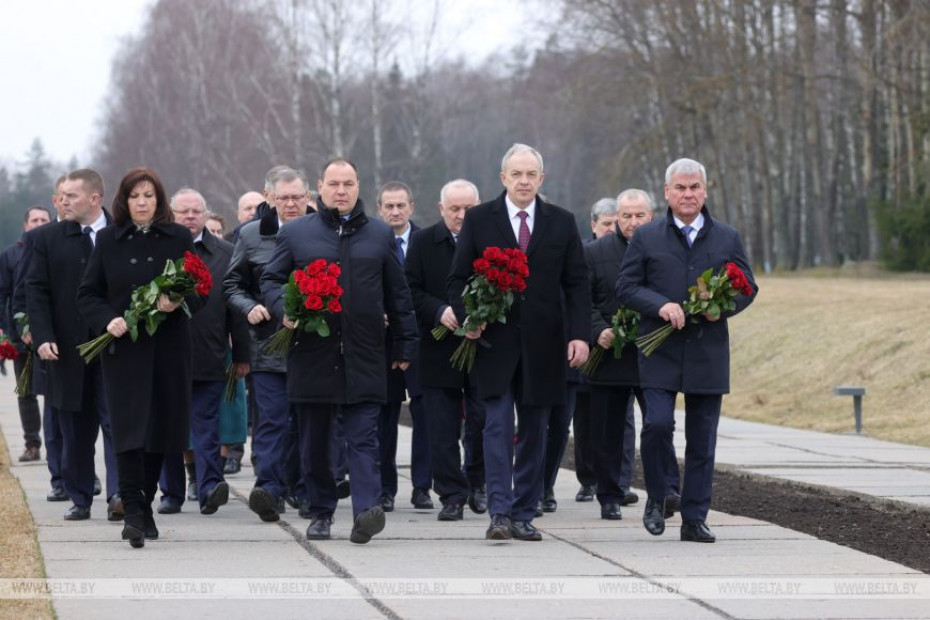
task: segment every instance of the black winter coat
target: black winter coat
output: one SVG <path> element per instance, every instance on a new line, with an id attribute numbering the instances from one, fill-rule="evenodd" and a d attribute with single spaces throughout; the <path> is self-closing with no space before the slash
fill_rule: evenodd
<path id="1" fill-rule="evenodd" d="M 431 330 L 440 325 L 440 320 L 445 308 L 449 307 L 447 281 L 455 250 L 455 242 L 451 233 L 442 220 L 432 226 L 412 233 L 405 263 L 405 271 L 415 310 L 419 329 L 419 351 L 418 378 L 423 387 L 462 389 L 466 388 L 466 374 L 453 368 L 448 361 L 460 342 L 460 338 L 450 335 L 438 342 L 431 336 Z"/>
<path id="2" fill-rule="evenodd" d="M 723 394 L 729 392 L 729 341 L 727 319 L 742 311 L 754 300 L 758 291 L 737 230 L 725 223 L 712 219 L 706 206 L 702 210 L 705 222 L 690 249 L 669 208 L 665 218 L 655 220 L 637 229 L 627 250 L 616 286 L 618 301 L 642 313 L 639 334 L 644 335 L 666 324 L 657 312 L 668 302 L 681 303 L 688 299 L 688 289 L 705 270 L 712 267 L 716 272 L 728 262 L 734 262 L 743 270 L 754 291 L 752 296 L 737 296 L 735 310 L 722 314 L 719 321 L 710 322 L 696 316 L 696 323 L 689 317 L 684 328 L 676 331 L 649 357 L 639 354 L 639 368 L 642 387 L 697 394 Z"/>
<path id="3" fill-rule="evenodd" d="M 279 320 L 272 319 L 255 325 L 248 324 L 246 317 L 253 307 L 259 304 L 268 305 L 263 302 L 261 286 L 261 275 L 277 244 L 277 234 L 279 227 L 277 212 L 271 208 L 259 219 L 248 222 L 241 227 L 227 271 L 222 284 L 226 303 L 245 319 L 250 336 L 250 363 L 252 372 L 286 372 L 286 360 L 280 356 L 264 354 L 263 347 L 281 325 Z"/>
<path id="4" fill-rule="evenodd" d="M 188 448 L 192 377 L 190 321 L 180 308 L 170 313 L 151 338 L 140 324 L 138 341 L 133 342 L 127 334 L 113 342 L 110 348 L 101 354 L 101 358 L 115 453 L 142 448 L 150 452 L 180 452 Z M 132 290 L 148 283 L 163 272 L 166 261 L 181 258 L 185 251 L 194 251 L 191 235 L 187 228 L 173 223 L 152 225 L 147 233 L 142 233 L 130 222 L 119 227 L 111 226 L 98 233 L 96 246 L 78 292 L 77 303 L 79 313 L 93 328 L 95 336 L 103 333 L 111 320 L 121 316 L 128 307 Z M 197 312 L 203 305 L 202 297 L 190 296 L 185 298 L 191 312 Z"/>
<path id="5" fill-rule="evenodd" d="M 530 272 L 524 294 L 516 295 L 505 324 L 496 323 L 488 325 L 482 337 L 491 347 L 478 346 L 473 372 L 481 398 L 500 396 L 506 392 L 517 372 L 516 381 L 522 392 L 515 395 L 519 402 L 529 405 L 550 406 L 564 404 L 566 388 L 566 339 L 587 341 L 590 334 L 590 296 L 588 276 L 577 226 L 572 213 L 537 198 L 535 221 L 527 252 Z M 466 317 L 462 294 L 466 282 L 473 273 L 472 263 L 487 247 L 510 248 L 518 247 L 505 202 L 506 191 L 495 199 L 467 210 L 448 281 L 448 294 L 461 324 Z M 564 292 L 565 312 L 560 301 Z"/>
<path id="6" fill-rule="evenodd" d="M 25 281 L 27 311 L 35 348 L 47 342 L 57 343 L 59 360 L 46 362 L 47 376 L 46 394 L 53 407 L 68 411 L 82 411 L 85 364 L 76 347 L 95 336 L 85 318 L 75 311 L 75 299 L 90 256 L 89 242 L 78 223 L 73 221 L 62 221 L 35 229 L 36 234 L 32 236 L 31 256 Z M 98 242 L 103 230 L 97 233 Z"/>
<path id="7" fill-rule="evenodd" d="M 249 334 L 245 317 L 225 304 L 221 280 L 226 274 L 233 251 L 233 245 L 214 236 L 204 228 L 201 241 L 195 244 L 195 253 L 205 262 L 213 277 L 214 285 L 202 308 L 191 320 L 193 367 L 192 380 L 197 381 L 223 381 L 225 377 L 227 349 L 232 339 L 232 361 L 236 363 L 249 363 Z"/>
<path id="8" fill-rule="evenodd" d="M 609 234 L 584 246 L 584 252 L 591 280 L 592 314 L 591 350 L 599 346 L 596 341 L 602 331 L 612 326 L 613 317 L 621 305 L 616 296 L 616 284 L 622 261 L 628 247 L 627 241 L 618 230 L 615 234 Z M 636 345 L 631 343 L 623 347 L 620 359 L 615 359 L 613 349 L 604 351 L 601 362 L 593 375 L 584 378 L 585 382 L 595 385 L 610 385 L 639 387 L 638 352 Z"/>
<path id="9" fill-rule="evenodd" d="M 320 205 L 317 214 L 303 216 L 284 225 L 278 233 L 278 245 L 262 274 L 262 289 L 266 304 L 280 321 L 283 317 L 282 287 L 293 271 L 321 258 L 340 265 L 342 271 L 339 282 L 344 291 L 341 301 L 343 312 L 327 315 L 331 333 L 327 338 L 299 331 L 288 356 L 287 392 L 289 400 L 296 402 L 342 404 L 369 402 L 386 402 L 385 346 L 390 347 L 395 361 L 411 361 L 416 350 L 417 332 L 412 303 L 401 266 L 395 254 L 393 232 L 385 222 L 367 219 L 362 202 L 358 201 L 347 222 L 340 219 L 337 211 Z M 385 342 L 385 313 L 392 328 L 393 342 Z"/>

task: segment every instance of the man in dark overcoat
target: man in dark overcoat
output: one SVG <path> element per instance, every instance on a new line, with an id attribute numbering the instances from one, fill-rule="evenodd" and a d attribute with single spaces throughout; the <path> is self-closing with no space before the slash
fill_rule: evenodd
<path id="1" fill-rule="evenodd" d="M 110 432 L 110 419 L 104 392 L 102 373 L 99 360 L 86 365 L 75 347 L 93 338 L 90 328 L 78 313 L 75 304 L 76 294 L 98 232 L 109 224 L 109 216 L 103 208 L 103 182 L 99 174 L 89 168 L 70 172 L 61 186 L 60 199 L 64 220 L 36 230 L 25 282 L 26 302 L 33 340 L 38 356 L 46 362 L 49 400 L 57 411 L 62 435 L 62 472 L 65 489 L 74 504 L 65 514 L 65 520 L 89 519 L 94 491 L 94 447 L 99 427 L 103 432 L 109 519 L 122 519 L 123 508 L 118 495 L 117 465 Z"/>
<path id="2" fill-rule="evenodd" d="M 340 266 L 338 281 L 343 290 L 340 311 L 325 314 L 331 333 L 326 337 L 302 331 L 296 332 L 288 356 L 287 393 L 299 419 L 301 453 L 309 488 L 311 523 L 306 533 L 309 539 L 329 539 L 336 502 L 336 485 L 330 464 L 331 428 L 336 407 L 341 409 L 350 477 L 354 521 L 350 541 L 363 545 L 384 528 L 385 514 L 378 502 L 381 487 L 377 433 L 378 415 L 386 397 L 385 347 L 391 347 L 395 367 L 405 370 L 416 351 L 417 333 L 411 298 L 395 249 L 394 234 L 385 222 L 367 218 L 360 199 L 356 165 L 340 157 L 325 163 L 318 184 L 318 213 L 289 222 L 278 232 L 278 244 L 262 275 L 262 288 L 267 307 L 289 327 L 294 328 L 293 318 L 284 316 L 282 289 L 292 272 L 320 258 Z M 385 342 L 385 314 L 391 326 L 392 342 Z"/>
<path id="3" fill-rule="evenodd" d="M 628 245 L 616 287 L 618 301 L 641 313 L 640 334 L 647 334 L 669 322 L 677 330 L 650 356 L 639 355 L 639 368 L 645 403 L 645 416 L 641 437 L 641 451 L 648 496 L 643 525 L 655 536 L 664 532 L 665 498 L 670 494 L 668 470 L 674 424 L 674 412 L 677 393 L 684 393 L 686 447 L 684 481 L 681 496 L 681 541 L 714 542 L 716 538 L 705 523 L 711 500 L 717 427 L 723 395 L 729 392 L 729 356 L 728 319 L 746 308 L 754 300 L 757 289 L 738 232 L 728 225 L 712 218 L 706 206 L 706 171 L 700 163 L 691 159 L 678 159 L 668 167 L 665 177 L 665 197 L 669 207 L 666 216 L 639 228 Z M 681 304 L 689 297 L 688 289 L 706 269 L 721 270 L 727 262 L 736 263 L 744 272 L 754 292 L 751 296 L 738 295 L 735 310 L 722 313 L 717 321 L 710 315 L 687 317 Z"/>
<path id="4" fill-rule="evenodd" d="M 257 479 L 249 497 L 249 507 L 264 522 L 274 522 L 285 509 L 285 499 L 292 491 L 304 494 L 296 445 L 296 419 L 287 397 L 287 363 L 283 356 L 265 353 L 265 346 L 282 323 L 272 315 L 262 295 L 260 278 L 276 246 L 276 237 L 280 226 L 307 214 L 310 199 L 308 182 L 304 174 L 286 167 L 276 166 L 266 175 L 266 195 L 272 204 L 262 203 L 264 212 L 259 218 L 245 224 L 241 229 L 223 285 L 226 303 L 249 323 L 252 385 L 258 416 L 253 422 L 252 447 Z"/>
<path id="5" fill-rule="evenodd" d="M 449 297 L 460 324 L 464 324 L 466 313 L 462 295 L 467 280 L 473 275 L 473 262 L 489 247 L 524 249 L 528 257 L 529 275 L 525 292 L 516 295 L 505 324 L 495 323 L 473 329 L 465 336 L 479 341 L 473 372 L 486 410 L 484 452 L 491 523 L 485 538 L 492 539 L 542 540 L 532 522 L 541 495 L 546 432 L 551 407 L 565 402 L 566 359 L 572 367 L 579 367 L 587 360 L 590 325 L 590 293 L 581 240 L 572 214 L 537 197 L 544 175 L 542 156 L 530 146 L 516 144 L 503 156 L 500 178 L 506 189 L 499 197 L 468 210 L 458 241 L 448 284 Z M 518 442 L 514 464 L 514 404 L 519 412 Z M 566 313 L 560 303 L 564 293 Z M 565 333 L 569 340 L 566 352 Z"/>
<path id="6" fill-rule="evenodd" d="M 173 195 L 169 202 L 176 221 L 190 231 L 194 241 L 194 252 L 202 259 L 212 275 L 214 284 L 202 308 L 190 321 L 192 341 L 192 357 L 191 413 L 190 422 L 194 469 L 196 473 L 197 496 L 202 514 L 212 514 L 228 500 L 229 488 L 223 477 L 223 469 L 220 451 L 220 406 L 225 384 L 226 370 L 225 364 L 227 348 L 232 341 L 232 361 L 237 378 L 245 376 L 249 369 L 248 331 L 243 317 L 225 304 L 222 288 L 219 284 L 226 273 L 233 250 L 233 245 L 212 235 L 205 227 L 207 208 L 205 200 L 198 191 L 185 187 Z M 185 475 L 183 455 L 175 453 L 165 457 L 162 475 L 162 486 L 176 488 L 183 498 Z"/>
<path id="7" fill-rule="evenodd" d="M 620 519 L 622 506 L 629 494 L 629 471 L 624 478 L 624 468 L 632 469 L 632 458 L 627 455 L 635 450 L 635 434 L 628 429 L 633 423 L 629 418 L 634 394 L 643 412 L 645 405 L 640 387 L 636 346 L 630 342 L 624 347 L 620 358 L 616 359 L 611 347 L 614 337 L 612 329 L 613 318 L 620 306 L 615 291 L 621 265 L 629 243 L 636 229 L 652 220 L 653 204 L 648 194 L 639 189 L 627 189 L 614 200 L 614 218 L 618 226 L 585 246 L 584 251 L 591 280 L 592 308 L 592 347 L 600 347 L 606 350 L 596 371 L 584 379 L 590 387 L 591 408 L 590 412 L 591 464 L 596 476 L 596 496 L 600 504 L 602 519 Z M 672 450 L 668 469 L 670 496 L 665 503 L 669 514 L 677 507 L 679 482 L 677 458 Z"/>
<path id="8" fill-rule="evenodd" d="M 484 421 L 484 412 L 475 383 L 469 375 L 452 367 L 448 361 L 461 340 L 450 336 L 438 341 L 432 337 L 431 330 L 442 325 L 452 331 L 460 327 L 448 299 L 447 280 L 456 246 L 456 237 L 460 233 L 466 210 L 479 203 L 478 189 L 471 182 L 460 179 L 448 183 L 441 189 L 439 206 L 441 221 L 412 234 L 405 270 L 416 312 L 420 331 L 418 377 L 422 390 L 424 407 L 430 416 L 428 427 L 433 485 L 443 506 L 437 518 L 441 521 L 461 520 L 466 502 L 478 515 L 487 511 L 483 471 L 474 479 L 463 471 L 459 439 L 462 434 L 462 415 L 464 409 L 466 425 L 476 429 L 467 437 L 480 436 Z"/>

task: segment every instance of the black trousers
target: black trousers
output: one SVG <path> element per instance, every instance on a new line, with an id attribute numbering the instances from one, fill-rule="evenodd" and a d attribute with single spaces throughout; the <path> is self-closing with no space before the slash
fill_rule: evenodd
<path id="1" fill-rule="evenodd" d="M 40 436 L 42 417 L 39 409 L 37 397 L 31 391 L 26 396 L 17 398 L 20 418 L 23 429 L 25 446 L 28 447 L 32 446 L 39 447 L 43 444 Z M 24 354 L 16 358 L 13 363 L 14 367 L 14 373 L 17 380 L 23 371 L 25 365 L 26 355 Z"/>
<path id="2" fill-rule="evenodd" d="M 151 505 L 156 495 L 158 480 L 161 472 L 164 454 L 160 453 L 145 452 L 143 448 L 117 453 L 120 495 L 128 514 L 137 512 L 137 508 L 146 514 L 151 514 L 152 510 Z"/>
<path id="3" fill-rule="evenodd" d="M 443 505 L 451 503 L 463 504 L 474 487 L 462 466 L 462 452 L 460 448 L 459 440 L 462 435 L 463 417 L 467 398 L 471 391 L 471 398 L 477 401 L 477 408 L 469 413 L 473 418 L 472 422 L 483 427 L 484 423 L 484 410 L 477 398 L 476 388 L 465 390 L 454 388 L 445 388 L 423 387 L 423 404 L 430 417 L 427 427 L 430 441 L 429 449 L 433 478 L 433 487 Z M 477 485 L 483 484 L 483 475 Z"/>
<path id="4" fill-rule="evenodd" d="M 576 477 L 581 485 L 588 486 L 593 486 L 597 480 L 594 468 L 594 451 L 596 447 L 590 428 L 590 392 L 586 389 L 577 390 L 573 421 L 574 453 Z"/>
<path id="5" fill-rule="evenodd" d="M 642 409 L 644 403 L 642 390 L 628 386 L 611 386 L 591 385 L 590 390 L 591 401 L 590 416 L 590 432 L 595 445 L 593 467 L 596 476 L 598 501 L 603 505 L 609 503 L 619 503 L 625 494 L 621 482 L 621 474 L 626 448 L 626 436 L 627 414 L 631 401 L 631 396 L 635 395 Z"/>

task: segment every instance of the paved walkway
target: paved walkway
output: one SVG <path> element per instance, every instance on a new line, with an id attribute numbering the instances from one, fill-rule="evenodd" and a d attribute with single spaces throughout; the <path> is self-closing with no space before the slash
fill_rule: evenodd
<path id="1" fill-rule="evenodd" d="M 912 569 L 764 522 L 712 512 L 708 520 L 719 541 L 712 546 L 678 542 L 678 516 L 670 520 L 666 536 L 650 537 L 641 526 L 642 503 L 625 509 L 623 522 L 601 521 L 596 505 L 573 502 L 576 485 L 572 472 L 563 471 L 556 489 L 560 509 L 536 521 L 545 535 L 542 543 L 490 543 L 483 539 L 488 517 L 469 514 L 459 523 L 436 522 L 436 511 L 416 511 L 409 505 L 410 481 L 403 477 L 396 511 L 388 515 L 387 529 L 366 546 L 348 542 L 351 519 L 348 506 L 337 510 L 333 540 L 310 544 L 302 536 L 308 523 L 289 510 L 278 524 L 263 524 L 247 509 L 246 498 L 255 478 L 250 467 L 228 479 L 234 492 L 229 504 L 207 518 L 188 503 L 179 515 L 156 516 L 162 537 L 138 551 L 119 539 L 120 525 L 105 521 L 105 502 L 96 498 L 91 521 L 67 524 L 61 517 L 68 504 L 44 501 L 49 484 L 45 463 L 14 465 L 38 527 L 38 535 L 59 618 L 283 618 L 566 618 L 638 617 L 713 618 L 930 617 L 930 577 Z M 879 442 L 861 437 L 833 436 L 728 420 L 721 422 L 718 461 L 771 475 L 926 503 L 929 496 L 908 494 L 906 488 L 930 489 L 930 450 Z M 21 431 L 10 378 L 0 380 L 0 426 L 15 457 L 22 449 Z M 401 428 L 399 462 L 409 463 L 409 429 Z"/>

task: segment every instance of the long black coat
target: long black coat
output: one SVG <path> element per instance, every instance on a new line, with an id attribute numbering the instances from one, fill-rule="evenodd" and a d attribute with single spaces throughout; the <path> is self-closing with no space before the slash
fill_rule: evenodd
<path id="1" fill-rule="evenodd" d="M 449 307 L 447 281 L 455 250 L 455 243 L 452 234 L 443 222 L 439 221 L 434 225 L 412 233 L 405 263 L 405 271 L 413 302 L 419 327 L 419 352 L 418 377 L 423 387 L 462 389 L 466 387 L 466 374 L 452 367 L 448 361 L 461 340 L 451 334 L 441 341 L 434 340 L 430 330 L 440 325 L 440 320 L 445 308 Z"/>
<path id="2" fill-rule="evenodd" d="M 142 448 L 151 452 L 178 452 L 188 448 L 192 379 L 190 321 L 180 308 L 169 314 L 151 338 L 140 323 L 138 341 L 132 342 L 128 334 L 114 341 L 101 357 L 115 453 Z M 177 224 L 153 224 L 147 233 L 140 233 L 131 222 L 119 227 L 112 226 L 98 233 L 96 245 L 78 292 L 77 303 L 80 314 L 93 328 L 95 336 L 103 333 L 111 320 L 121 316 L 128 307 L 132 290 L 148 283 L 162 273 L 167 261 L 181 258 L 185 251 L 194 251 L 190 231 Z M 198 311 L 203 303 L 201 297 L 191 296 L 185 299 L 192 313 Z"/>
<path id="3" fill-rule="evenodd" d="M 612 326 L 613 317 L 621 305 L 616 296 L 616 284 L 622 261 L 628 247 L 628 241 L 617 231 L 585 245 L 584 252 L 589 271 L 591 282 L 592 314 L 591 350 L 598 346 L 597 339 L 602 331 Z M 639 387 L 638 352 L 635 344 L 630 343 L 623 348 L 620 360 L 615 359 L 613 349 L 604 351 L 602 360 L 594 374 L 584 378 L 586 382 L 595 385 L 610 385 Z"/>
<path id="4" fill-rule="evenodd" d="M 26 303 L 35 348 L 47 342 L 57 343 L 59 360 L 46 362 L 47 376 L 47 395 L 52 406 L 67 411 L 82 411 L 85 364 L 77 350 L 77 346 L 91 339 L 94 335 L 87 321 L 74 309 L 76 295 L 90 255 L 88 241 L 77 222 L 66 220 L 38 228 L 32 236 L 31 256 L 25 281 Z M 103 231 L 97 233 L 98 241 Z"/>
<path id="5" fill-rule="evenodd" d="M 12 302 L 16 270 L 23 253 L 23 241 L 21 239 L 5 249 L 0 256 L 0 327 L 10 340 L 16 344 L 21 353 L 23 348 L 12 309 Z"/>
<path id="6" fill-rule="evenodd" d="M 478 391 L 483 399 L 505 393 L 518 370 L 517 383 L 521 389 L 516 398 L 524 404 L 547 406 L 562 404 L 565 399 L 566 367 L 566 333 L 570 340 L 588 340 L 590 333 L 590 297 L 588 275 L 582 252 L 582 245 L 574 217 L 568 211 L 537 198 L 534 226 L 527 251 L 530 272 L 525 293 L 517 295 L 505 324 L 493 323 L 482 334 L 489 347 L 478 346 L 473 374 L 477 377 Z M 505 192 L 495 199 L 467 210 L 448 281 L 448 294 L 461 324 L 466 316 L 462 295 L 466 282 L 473 272 L 472 262 L 488 247 L 511 248 L 518 247 L 505 204 Z M 565 300 L 565 313 L 560 302 L 563 292 Z"/>
<path id="7" fill-rule="evenodd" d="M 224 381 L 226 351 L 232 338 L 232 361 L 236 363 L 249 363 L 249 334 L 244 316 L 226 305 L 223 294 L 222 279 L 226 274 L 233 251 L 233 245 L 214 236 L 204 228 L 201 241 L 195 244 L 195 252 L 204 262 L 213 276 L 214 285 L 202 308 L 191 320 L 193 355 L 193 370 L 192 377 L 194 381 Z"/>
<path id="8" fill-rule="evenodd" d="M 394 361 L 411 361 L 416 350 L 417 333 L 412 303 L 401 266 L 395 254 L 394 235 L 389 226 L 381 221 L 368 219 L 359 200 L 348 221 L 341 221 L 336 212 L 320 205 L 319 214 L 303 216 L 284 225 L 278 233 L 278 245 L 263 272 L 261 283 L 266 305 L 280 321 L 283 316 L 282 288 L 293 271 L 321 258 L 339 264 L 342 270 L 339 282 L 344 291 L 341 301 L 343 312 L 326 317 L 332 333 L 325 339 L 299 330 L 288 357 L 287 391 L 289 400 L 296 402 L 343 404 L 386 401 L 385 346 L 390 347 Z M 385 342 L 385 313 L 392 327 L 393 342 Z"/>
<path id="9" fill-rule="evenodd" d="M 729 343 L 727 319 L 745 309 L 754 299 L 758 291 L 738 233 L 733 227 L 711 218 L 706 206 L 702 209 L 704 224 L 690 249 L 675 222 L 670 208 L 665 216 L 637 229 L 627 250 L 616 286 L 618 300 L 641 313 L 640 334 L 644 335 L 666 324 L 659 316 L 658 311 L 666 302 L 682 303 L 689 297 L 688 289 L 705 270 L 712 267 L 716 272 L 727 262 L 734 262 L 743 270 L 754 291 L 752 296 L 737 296 L 735 310 L 722 314 L 720 321 L 710 322 L 698 316 L 696 324 L 689 318 L 683 330 L 676 330 L 649 358 L 639 354 L 639 367 L 642 387 L 698 394 L 721 394 L 729 392 Z"/>

